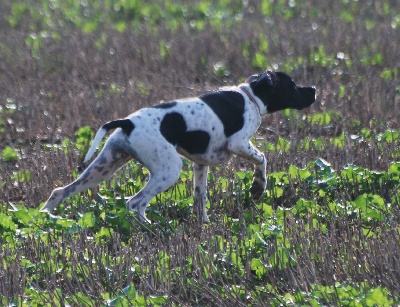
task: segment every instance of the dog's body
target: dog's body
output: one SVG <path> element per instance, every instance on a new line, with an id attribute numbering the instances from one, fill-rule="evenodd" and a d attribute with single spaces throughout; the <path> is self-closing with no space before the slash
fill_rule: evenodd
<path id="1" fill-rule="evenodd" d="M 267 71 L 262 74 L 249 77 L 247 82 L 235 87 L 223 88 L 215 92 L 198 97 L 173 101 L 142 109 L 123 119 L 110 122 L 102 126 L 95 136 L 93 143 L 86 156 L 85 161 L 89 160 L 108 130 L 118 128 L 108 139 L 101 152 L 77 180 L 66 186 L 53 191 L 42 211 L 51 211 L 68 197 L 94 186 L 105 180 L 132 158 L 136 159 L 148 169 L 151 175 L 147 185 L 127 202 L 127 209 L 137 211 L 141 220 L 146 220 L 145 213 L 146 206 L 155 195 L 166 190 L 178 180 L 182 165 L 181 155 L 193 161 L 194 175 L 194 191 L 195 207 L 203 223 L 209 221 L 206 211 L 206 195 L 208 166 L 220 164 L 227 161 L 235 154 L 255 164 L 254 178 L 251 192 L 254 199 L 260 198 L 265 188 L 265 180 L 266 160 L 264 155 L 251 145 L 249 140 L 261 124 L 261 115 L 289 108 L 302 109 L 311 105 L 315 100 L 315 87 L 299 87 L 284 73 Z"/>

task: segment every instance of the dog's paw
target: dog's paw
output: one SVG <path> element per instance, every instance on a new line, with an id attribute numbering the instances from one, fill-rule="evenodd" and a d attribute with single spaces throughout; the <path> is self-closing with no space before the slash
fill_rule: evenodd
<path id="1" fill-rule="evenodd" d="M 152 224 L 150 220 L 146 217 L 145 210 L 137 210 L 139 209 L 143 209 L 141 208 L 134 207 L 133 209 L 130 209 L 134 214 L 136 217 L 137 221 L 143 224 Z"/>
<path id="2" fill-rule="evenodd" d="M 259 200 L 262 196 L 264 192 L 266 187 L 266 182 L 265 173 L 266 172 L 261 169 L 256 168 L 253 177 L 252 187 L 250 189 L 251 194 L 253 199 L 255 200 Z"/>
<path id="3" fill-rule="evenodd" d="M 66 197 L 65 191 L 64 188 L 57 188 L 53 190 L 51 195 L 44 206 L 40 209 L 40 212 L 47 212 L 49 213 L 55 209 Z"/>
<path id="4" fill-rule="evenodd" d="M 137 219 L 140 223 L 144 224 L 148 224 L 151 225 L 152 223 L 146 216 L 144 213 L 135 212 L 137 217 Z"/>
<path id="5" fill-rule="evenodd" d="M 203 212 L 203 214 L 202 218 L 200 222 L 204 224 L 208 224 L 210 221 L 207 214 Z"/>
<path id="6" fill-rule="evenodd" d="M 199 223 L 202 224 L 208 224 L 210 221 L 208 216 L 206 210 L 205 206 L 198 206 L 195 201 L 194 208 L 194 212 L 197 217 Z"/>
<path id="7" fill-rule="evenodd" d="M 266 184 L 265 185 L 265 181 L 263 181 L 257 178 L 254 178 L 252 185 L 250 189 L 250 192 L 254 200 L 259 200 L 262 196 L 264 192 Z"/>

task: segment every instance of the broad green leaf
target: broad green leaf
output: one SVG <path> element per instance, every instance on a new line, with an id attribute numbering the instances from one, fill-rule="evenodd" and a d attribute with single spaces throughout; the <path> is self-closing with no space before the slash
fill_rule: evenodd
<path id="1" fill-rule="evenodd" d="M 95 218 L 93 212 L 87 212 L 79 219 L 78 224 L 83 228 L 89 228 L 94 226 L 95 224 Z"/>
<path id="2" fill-rule="evenodd" d="M 314 201 L 308 201 L 302 198 L 301 198 L 297 201 L 296 205 L 296 209 L 300 212 L 304 211 L 305 210 L 312 210 L 318 207 Z"/>
<path id="3" fill-rule="evenodd" d="M 153 306 L 164 306 L 164 304 L 166 304 L 168 300 L 168 296 L 166 295 L 162 295 L 164 296 L 152 296 L 148 297 L 148 299 L 149 303 Z"/>
<path id="4" fill-rule="evenodd" d="M 272 152 L 276 150 L 275 145 L 269 142 L 264 142 L 262 146 L 259 148 L 261 148 L 265 151 L 270 151 Z"/>
<path id="5" fill-rule="evenodd" d="M 6 162 L 17 161 L 19 158 L 17 154 L 13 148 L 9 146 L 7 146 L 2 152 L 2 158 L 4 162 Z"/>
<path id="6" fill-rule="evenodd" d="M 4 214 L 0 214 L 0 226 L 2 226 L 4 228 L 13 230 L 17 229 L 17 227 L 10 217 Z"/>
<path id="7" fill-rule="evenodd" d="M 31 180 L 31 176 L 32 176 L 30 171 L 26 170 L 20 170 L 16 172 L 12 177 L 19 182 L 29 182 Z"/>
<path id="8" fill-rule="evenodd" d="M 298 178 L 302 180 L 304 180 L 308 178 L 311 174 L 309 170 L 306 168 L 300 169 L 302 168 L 297 168 L 296 166 L 292 165 L 289 167 L 288 174 L 290 178 Z"/>
<path id="9" fill-rule="evenodd" d="M 251 261 L 251 269 L 256 272 L 255 273 L 257 277 L 257 278 L 261 279 L 265 274 L 267 271 L 266 267 L 261 260 L 257 258 L 253 258 Z"/>
<path id="10" fill-rule="evenodd" d="M 85 23 L 84 23 L 82 27 L 82 31 L 85 33 L 90 33 L 94 31 L 94 29 L 95 31 L 98 25 L 98 22 L 96 21 L 89 21 Z"/>
<path id="11" fill-rule="evenodd" d="M 311 118 L 311 123 L 319 125 L 324 126 L 328 125 L 331 121 L 331 117 L 329 113 L 327 112 L 322 112 L 324 113 L 320 113 L 314 114 Z"/>
<path id="12" fill-rule="evenodd" d="M 356 208 L 363 209 L 367 209 L 367 207 L 372 208 L 377 208 L 384 209 L 385 207 L 385 203 L 384 199 L 380 196 L 378 195 L 364 194 L 359 196 L 355 201 L 354 199 L 354 203 L 356 206 Z"/>
<path id="13" fill-rule="evenodd" d="M 98 239 L 103 237 L 107 238 L 111 236 L 111 234 L 115 231 L 112 228 L 108 229 L 103 227 L 96 233 L 95 238 Z"/>
<path id="14" fill-rule="evenodd" d="M 387 131 L 382 134 L 381 133 L 378 137 L 378 140 L 384 141 L 390 143 L 394 142 L 394 141 L 399 139 L 400 135 L 400 131 L 388 130 Z"/>
<path id="15" fill-rule="evenodd" d="M 127 25 L 125 21 L 122 20 L 114 24 L 114 27 L 117 31 L 122 33 L 123 32 L 124 32 L 127 27 Z"/>
<path id="16" fill-rule="evenodd" d="M 17 219 L 19 220 L 17 221 L 25 226 L 28 226 L 32 221 L 33 220 L 31 216 L 28 213 L 27 215 L 27 211 L 20 208 L 16 211 L 13 211 L 13 216 Z"/>
<path id="17" fill-rule="evenodd" d="M 276 147 L 277 150 L 280 151 L 286 152 L 290 150 L 290 141 L 283 138 L 279 137 Z"/>
<path id="18" fill-rule="evenodd" d="M 312 143 L 313 146 L 318 150 L 324 150 L 326 147 L 327 140 L 326 139 L 321 137 L 317 137 Z"/>
<path id="19" fill-rule="evenodd" d="M 377 287 L 368 294 L 365 300 L 366 305 L 364 306 L 375 306 L 386 307 L 393 306 L 393 300 L 389 300 L 387 295 L 381 287 Z"/>
<path id="20" fill-rule="evenodd" d="M 388 174 L 390 175 L 394 175 L 397 179 L 398 178 L 400 177 L 400 162 L 395 162 L 391 164 L 388 170 Z"/>
<path id="21" fill-rule="evenodd" d="M 56 223 L 58 225 L 62 228 L 68 229 L 69 228 L 70 228 L 76 224 L 75 221 L 63 218 L 59 218 Z"/>
<path id="22" fill-rule="evenodd" d="M 264 203 L 260 203 L 262 204 L 257 205 L 258 209 L 263 213 L 263 217 L 268 219 L 272 217 L 274 213 L 273 207 Z"/>

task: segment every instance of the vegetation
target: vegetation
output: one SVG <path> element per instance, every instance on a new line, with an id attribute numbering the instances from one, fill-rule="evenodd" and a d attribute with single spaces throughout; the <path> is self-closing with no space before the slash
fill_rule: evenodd
<path id="1" fill-rule="evenodd" d="M 298 1 L 276 0 L 220 1 L 66 0 L 2 0 L 0 23 L 0 305 L 13 306 L 308 306 L 391 306 L 400 304 L 400 213 L 400 96 L 398 50 L 400 19 L 400 1 Z M 103 123 L 156 103 L 199 94 L 226 85 L 240 83 L 246 77 L 266 68 L 288 72 L 297 82 L 317 87 L 317 101 L 310 109 L 300 112 L 290 110 L 267 116 L 253 141 L 268 157 L 267 189 L 262 199 L 255 203 L 250 199 L 251 165 L 236 157 L 227 165 L 212 168 L 209 177 L 209 225 L 199 225 L 193 213 L 192 172 L 189 161 L 184 160 L 184 169 L 176 185 L 152 201 L 147 213 L 153 224 L 139 224 L 134 214 L 126 211 L 123 201 L 141 189 L 149 174 L 140 164 L 132 162 L 99 187 L 73 197 L 61 205 L 53 215 L 38 211 L 53 188 L 70 183 L 85 166 L 82 161 L 95 131 Z"/>

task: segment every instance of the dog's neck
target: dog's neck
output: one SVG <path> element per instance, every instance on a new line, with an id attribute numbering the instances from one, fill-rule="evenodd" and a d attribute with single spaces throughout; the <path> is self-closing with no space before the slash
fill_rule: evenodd
<path id="1" fill-rule="evenodd" d="M 248 97 L 251 102 L 256 106 L 261 116 L 265 114 L 267 111 L 267 106 L 264 105 L 260 99 L 253 94 L 251 89 L 249 85 L 246 83 L 242 83 L 244 84 L 240 84 L 239 87 Z"/>

